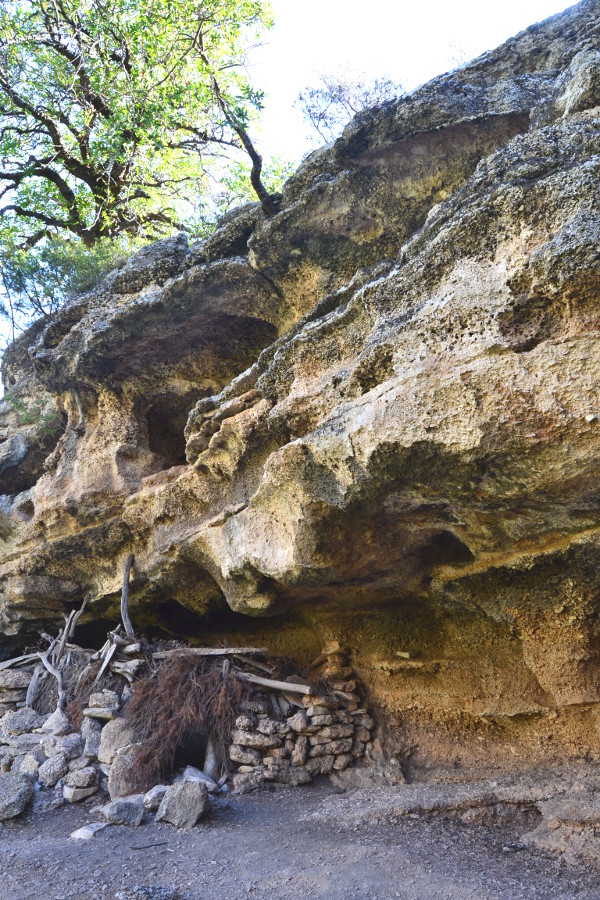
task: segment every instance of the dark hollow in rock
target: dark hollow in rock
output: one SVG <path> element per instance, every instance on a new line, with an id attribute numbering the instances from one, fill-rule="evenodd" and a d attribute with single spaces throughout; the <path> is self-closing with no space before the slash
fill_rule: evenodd
<path id="1" fill-rule="evenodd" d="M 173 762 L 173 768 L 174 770 L 188 766 L 192 766 L 202 771 L 204 766 L 207 744 L 207 737 L 205 731 L 200 728 L 188 728 L 184 733 L 175 751 Z"/>

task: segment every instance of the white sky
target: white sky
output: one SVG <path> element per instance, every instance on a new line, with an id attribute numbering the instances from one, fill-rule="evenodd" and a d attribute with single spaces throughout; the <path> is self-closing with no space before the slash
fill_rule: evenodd
<path id="1" fill-rule="evenodd" d="M 272 0 L 276 27 L 267 35 L 264 45 L 252 51 L 252 81 L 268 93 L 260 134 L 260 147 L 264 154 L 277 154 L 296 160 L 307 150 L 306 128 L 293 104 L 300 90 L 316 80 L 316 74 L 348 67 L 365 73 L 370 81 L 385 74 L 409 90 L 458 65 L 461 54 L 467 61 L 494 47 L 525 28 L 573 5 L 565 0 L 505 0 L 499 3 L 478 0 L 313 0 Z"/>

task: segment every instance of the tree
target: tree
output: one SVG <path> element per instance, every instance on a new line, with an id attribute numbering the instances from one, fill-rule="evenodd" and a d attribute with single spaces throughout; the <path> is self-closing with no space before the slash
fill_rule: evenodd
<path id="1" fill-rule="evenodd" d="M 267 213 L 275 211 L 273 200 L 261 181 L 262 161 L 247 132 L 263 96 L 250 85 L 243 68 L 245 43 L 270 23 L 269 4 L 259 0 L 0 0 L 0 211 L 4 245 L 26 249 L 65 233 L 89 246 L 124 233 L 148 239 L 186 227 L 198 197 L 205 190 L 211 165 L 226 152 L 243 149 L 252 160 L 251 181 Z"/>
<path id="2" fill-rule="evenodd" d="M 382 77 L 369 84 L 367 76 L 347 71 L 341 71 L 336 73 L 320 75 L 318 83 L 305 89 L 299 93 L 296 105 L 300 108 L 305 119 L 320 138 L 327 142 L 335 140 L 353 116 L 365 109 L 395 98 L 403 93 L 402 87 L 387 77 Z"/>

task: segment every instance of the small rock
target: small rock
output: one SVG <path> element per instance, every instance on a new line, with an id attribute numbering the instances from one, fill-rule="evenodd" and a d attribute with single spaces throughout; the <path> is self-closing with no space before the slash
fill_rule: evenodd
<path id="1" fill-rule="evenodd" d="M 260 733 L 235 730 L 232 735 L 232 739 L 233 743 L 243 746 L 248 747 L 266 749 L 277 746 L 281 746 L 282 740 L 280 736 L 276 735 L 267 735 Z"/>
<path id="2" fill-rule="evenodd" d="M 110 767 L 108 779 L 108 788 L 111 800 L 130 796 L 138 789 L 137 772 L 135 764 L 136 756 L 134 753 L 118 754 L 114 759 Z"/>
<path id="3" fill-rule="evenodd" d="M 19 774 L 26 776 L 34 781 L 38 779 L 38 775 L 40 766 L 40 761 L 31 753 L 27 753 L 23 759 L 19 767 Z"/>
<path id="4" fill-rule="evenodd" d="M 83 710 L 83 716 L 103 720 L 114 720 L 114 715 L 117 710 L 109 707 L 87 708 Z"/>
<path id="5" fill-rule="evenodd" d="M 337 771 L 344 771 L 350 764 L 353 760 L 353 755 L 350 753 L 344 753 L 336 756 L 333 768 Z"/>
<path id="6" fill-rule="evenodd" d="M 77 758 L 81 755 L 83 747 L 82 738 L 79 733 L 74 733 L 63 736 L 59 740 L 59 750 L 64 753 L 68 760 L 72 760 Z"/>
<path id="7" fill-rule="evenodd" d="M 330 774 L 333 770 L 335 763 L 335 759 L 334 755 L 330 754 L 314 758 L 308 759 L 305 767 L 312 776 Z"/>
<path id="8" fill-rule="evenodd" d="M 89 767 L 91 762 L 91 758 L 84 754 L 74 759 L 69 762 L 69 772 L 72 772 Z"/>
<path id="9" fill-rule="evenodd" d="M 259 733 L 265 735 L 284 735 L 288 729 L 287 724 L 265 716 L 259 718 L 256 728 Z"/>
<path id="10" fill-rule="evenodd" d="M 197 782 L 205 784 L 209 793 L 218 793 L 219 789 L 219 786 L 212 778 L 202 771 L 192 766 L 188 766 L 184 771 L 182 777 L 182 781 L 187 782 Z"/>
<path id="11" fill-rule="evenodd" d="M 376 723 L 374 719 L 370 716 L 366 714 L 362 714 L 359 716 L 355 716 L 354 719 L 355 723 L 370 731 L 375 727 Z"/>
<path id="12" fill-rule="evenodd" d="M 300 710 L 295 714 L 287 719 L 287 723 L 288 729 L 300 733 L 304 731 L 308 724 L 308 718 L 306 713 L 304 710 Z"/>
<path id="13" fill-rule="evenodd" d="M 164 821 L 176 826 L 188 828 L 196 825 L 206 809 L 208 802 L 208 792 L 205 784 L 198 782 L 180 782 L 169 787 L 162 800 L 156 816 L 156 821 Z"/>
<path id="14" fill-rule="evenodd" d="M 117 825 L 139 826 L 141 822 L 144 814 L 144 795 L 140 794 L 114 800 L 107 804 L 102 809 L 102 813 L 109 823 Z"/>
<path id="15" fill-rule="evenodd" d="M 39 768 L 38 778 L 41 784 L 47 787 L 53 787 L 68 771 L 68 762 L 64 753 L 58 752 L 43 763 Z"/>
<path id="16" fill-rule="evenodd" d="M 0 694 L 4 705 L 9 704 L 24 704 L 26 700 L 26 690 L 3 690 Z"/>
<path id="17" fill-rule="evenodd" d="M 303 706 L 307 709 L 307 713 L 309 716 L 327 714 L 328 711 L 334 711 L 337 709 L 338 703 L 336 699 L 332 697 L 321 696 L 305 695 L 302 700 Z"/>
<path id="18" fill-rule="evenodd" d="M 32 782 L 24 776 L 9 774 L 0 774 L 0 822 L 16 817 L 22 813 L 33 795 L 34 790 Z"/>
<path id="19" fill-rule="evenodd" d="M 32 676 L 32 672 L 28 670 L 18 669 L 7 669 L 0 672 L 0 691 L 3 693 L 8 690 L 13 689 L 28 689 Z"/>
<path id="20" fill-rule="evenodd" d="M 47 758 L 49 758 L 54 755 L 58 752 L 59 744 L 58 738 L 51 735 L 41 741 L 41 745 Z M 38 739 L 39 742 L 39 736 Z"/>
<path id="21" fill-rule="evenodd" d="M 333 714 L 329 713 L 330 714 L 316 715 L 311 716 L 310 720 L 311 724 L 319 727 L 324 726 L 332 725 L 336 722 L 337 716 Z"/>
<path id="22" fill-rule="evenodd" d="M 256 750 L 246 747 L 242 747 L 233 743 L 229 749 L 229 756 L 232 761 L 236 763 L 250 766 L 262 764 L 262 755 Z"/>
<path id="23" fill-rule="evenodd" d="M 352 739 L 348 738 L 338 740 L 334 740 L 327 743 L 312 746 L 309 752 L 309 757 L 316 757 L 324 755 L 333 754 L 335 755 L 349 752 L 352 750 L 353 744 Z"/>
<path id="24" fill-rule="evenodd" d="M 159 807 L 162 800 L 168 788 L 166 785 L 156 785 L 144 795 L 144 806 L 147 811 L 156 811 Z"/>
<path id="25" fill-rule="evenodd" d="M 41 727 L 42 732 L 48 732 L 55 736 L 61 736 L 66 735 L 73 729 L 68 719 L 63 711 L 57 708 L 54 713 L 51 714 Z"/>
<path id="26" fill-rule="evenodd" d="M 290 767 L 290 759 L 282 759 L 266 756 L 263 760 L 265 771 L 265 777 L 267 777 L 267 772 L 282 771 Z"/>
<path id="27" fill-rule="evenodd" d="M 235 728 L 245 731 L 252 731 L 256 726 L 257 721 L 255 715 L 241 715 L 236 718 L 235 723 Z"/>
<path id="28" fill-rule="evenodd" d="M 241 711 L 250 712 L 258 714 L 266 714 L 268 710 L 268 706 L 266 702 L 258 700 L 244 700 L 239 703 L 239 708 Z"/>
<path id="29" fill-rule="evenodd" d="M 292 751 L 291 758 L 292 766 L 303 766 L 306 761 L 308 754 L 309 742 L 307 736 L 299 735 L 295 743 L 294 750 Z"/>
<path id="30" fill-rule="evenodd" d="M 290 754 L 288 750 L 284 747 L 277 747 L 268 749 L 267 756 L 272 757 L 276 759 L 285 759 L 289 758 Z"/>
<path id="31" fill-rule="evenodd" d="M 242 774 L 235 774 L 232 779 L 233 793 L 242 794 L 257 790 L 265 781 L 264 773 L 260 772 L 252 772 L 254 773 Z"/>
<path id="32" fill-rule="evenodd" d="M 95 768 L 91 766 L 86 767 L 69 771 L 65 778 L 65 784 L 74 788 L 87 788 L 96 785 L 97 779 L 97 774 Z"/>
<path id="33" fill-rule="evenodd" d="M 111 690 L 106 689 L 101 692 L 95 693 L 90 696 L 88 703 L 88 707 L 101 709 L 104 708 L 111 708 L 115 710 L 119 708 L 119 704 L 120 702 L 117 693 Z"/>
<path id="34" fill-rule="evenodd" d="M 97 758 L 100 749 L 102 729 L 102 724 L 98 720 L 91 718 L 84 718 L 82 722 L 81 729 L 82 738 L 85 742 L 84 747 L 84 754 L 90 757 Z"/>
<path id="35" fill-rule="evenodd" d="M 269 777 L 265 770 L 265 778 L 270 781 L 295 787 L 312 782 L 312 774 L 305 768 L 290 768 L 278 772 Z"/>
<path id="36" fill-rule="evenodd" d="M 89 841 L 95 836 L 95 834 L 109 826 L 109 822 L 103 822 L 99 823 L 90 823 L 75 831 L 70 834 L 70 839 Z"/>
<path id="37" fill-rule="evenodd" d="M 71 803 L 78 802 L 94 794 L 98 790 L 97 785 L 86 787 L 76 787 L 68 785 L 64 785 L 63 790 L 63 796 L 65 800 Z"/>
<path id="38" fill-rule="evenodd" d="M 331 739 L 347 738 L 352 736 L 354 732 L 354 727 L 351 725 L 329 725 L 320 729 L 319 736 Z M 367 731 L 367 737 L 370 741 L 370 736 Z"/>

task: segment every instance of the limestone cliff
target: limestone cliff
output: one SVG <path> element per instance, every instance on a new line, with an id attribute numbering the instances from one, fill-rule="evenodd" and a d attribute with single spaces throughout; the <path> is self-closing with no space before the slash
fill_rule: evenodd
<path id="1" fill-rule="evenodd" d="M 233 213 L 209 241 L 189 247 L 183 237 L 160 242 L 136 255 L 92 293 L 71 300 L 49 324 L 34 327 L 5 354 L 2 373 L 12 399 L 0 405 L 0 552 L 0 625 L 8 648 L 88 596 L 88 622 L 116 617 L 123 559 L 136 553 L 130 610 L 138 626 L 209 641 L 253 635 L 274 649 L 306 661 L 329 639 L 346 643 L 386 722 L 386 741 L 409 769 L 422 774 L 431 766 L 500 766 L 598 752 L 600 701 L 600 490 L 597 483 L 600 449 L 600 1 L 586 0 L 457 71 L 437 79 L 408 96 L 357 116 L 337 142 L 311 155 L 285 186 L 280 213 L 266 221 L 256 205 Z M 55 428 L 21 410 L 54 411 Z"/>

